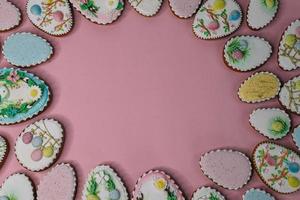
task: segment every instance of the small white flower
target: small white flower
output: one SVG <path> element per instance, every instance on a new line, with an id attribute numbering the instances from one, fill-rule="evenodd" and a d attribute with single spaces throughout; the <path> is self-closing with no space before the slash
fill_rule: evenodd
<path id="1" fill-rule="evenodd" d="M 99 174 L 102 179 L 104 176 L 105 176 L 104 171 L 100 171 Z"/>
<path id="2" fill-rule="evenodd" d="M 109 176 L 107 175 L 105 175 L 104 178 L 105 181 L 108 181 L 109 180 Z"/>

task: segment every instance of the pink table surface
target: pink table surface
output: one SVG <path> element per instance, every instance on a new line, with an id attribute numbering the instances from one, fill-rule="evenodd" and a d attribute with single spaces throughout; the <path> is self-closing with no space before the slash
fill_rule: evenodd
<path id="1" fill-rule="evenodd" d="M 0 33 L 0 43 L 11 33 L 21 31 L 30 31 L 46 37 L 55 46 L 55 54 L 50 61 L 29 70 L 44 79 L 51 87 L 53 94 L 52 103 L 44 112 L 31 120 L 17 125 L 1 127 L 1 134 L 7 138 L 11 146 L 8 158 L 0 171 L 1 182 L 10 174 L 16 172 L 25 172 L 38 184 L 41 177 L 48 171 L 32 173 L 22 168 L 16 159 L 13 148 L 16 138 L 25 126 L 38 119 L 49 117 L 57 118 L 64 124 L 66 137 L 64 151 L 57 162 L 72 162 L 78 171 L 79 186 L 76 199 L 81 199 L 81 192 L 88 172 L 98 164 L 105 163 L 111 164 L 124 179 L 129 191 L 132 192 L 135 182 L 142 173 L 153 168 L 163 169 L 175 178 L 189 199 L 197 187 L 206 185 L 216 187 L 230 199 L 241 199 L 242 194 L 251 187 L 260 187 L 269 191 L 279 199 L 292 200 L 299 198 L 300 192 L 289 195 L 280 195 L 273 192 L 265 186 L 255 173 L 248 185 L 237 191 L 230 191 L 216 186 L 202 174 L 198 164 L 199 157 L 207 151 L 218 148 L 231 148 L 239 150 L 250 155 L 255 145 L 265 139 L 251 128 L 248 122 L 249 113 L 256 108 L 266 106 L 279 106 L 277 99 L 258 104 L 246 104 L 239 101 L 236 93 L 241 82 L 253 72 L 241 73 L 232 71 L 224 65 L 222 55 L 223 46 L 228 38 L 212 41 L 204 41 L 194 37 L 191 26 L 193 19 L 183 20 L 172 15 L 166 0 L 159 15 L 151 18 L 140 16 L 127 4 L 124 12 L 120 19 L 112 25 L 102 26 L 94 24 L 75 12 L 75 27 L 69 35 L 59 38 L 49 36 L 32 26 L 25 14 L 25 0 L 11 0 L 22 8 L 23 20 L 21 26 L 7 33 Z M 300 0 L 282 0 L 279 15 L 271 25 L 258 32 L 251 31 L 244 20 L 241 28 L 235 34 L 253 34 L 267 38 L 276 49 L 271 59 L 262 67 L 255 71 L 266 70 L 274 72 L 284 81 L 298 74 L 300 70 L 285 72 L 279 68 L 276 59 L 277 49 L 282 33 L 289 24 L 299 16 Z M 289 136 L 279 142 L 295 149 L 291 136 Z M 1 54 L 0 67 L 9 66 Z M 239 0 L 245 13 L 248 1 Z M 299 117 L 293 115 L 294 126 L 300 122 Z"/>

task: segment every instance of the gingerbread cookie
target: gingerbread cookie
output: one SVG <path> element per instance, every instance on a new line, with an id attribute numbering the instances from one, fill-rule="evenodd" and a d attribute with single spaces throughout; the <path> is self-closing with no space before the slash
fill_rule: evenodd
<path id="1" fill-rule="evenodd" d="M 31 118 L 36 115 L 40 112 L 46 107 L 50 97 L 49 98 L 50 92 L 48 86 L 41 80 L 36 76 L 30 73 L 18 69 L 10 68 L 1 68 L 0 71 L 0 123 L 1 125 L 17 123 Z"/>
<path id="2" fill-rule="evenodd" d="M 248 26 L 252 29 L 257 30 L 261 29 L 266 26 L 273 20 L 277 13 L 279 8 L 279 0 L 250 0 L 248 8 L 247 16 L 247 20 Z"/>
<path id="3" fill-rule="evenodd" d="M 288 114 L 283 110 L 276 108 L 266 108 L 262 109 L 257 109 L 255 110 L 251 113 L 249 121 L 252 127 L 253 127 L 261 134 L 270 139 L 274 139 L 274 140 L 282 138 L 288 134 L 291 128 L 291 120 Z"/>
<path id="4" fill-rule="evenodd" d="M 252 169 L 251 165 L 250 160 L 246 155 L 238 151 L 230 150 L 218 150 L 214 151 L 210 151 L 202 156 L 199 163 L 202 170 L 205 175 L 214 182 L 219 185 L 227 189 L 236 190 L 243 187 L 249 181 L 252 174 Z"/>
<path id="5" fill-rule="evenodd" d="M 34 191 L 31 180 L 24 174 L 18 173 L 10 176 L 6 178 L 6 179 L 2 185 L 0 191 L 0 199 L 3 200 L 19 200 L 23 199 L 30 200 L 35 200 L 34 195 Z"/>
<path id="6" fill-rule="evenodd" d="M 288 27 L 283 35 L 279 46 L 278 57 L 279 66 L 283 69 L 288 71 L 296 69 L 300 67 L 300 20 L 295 20 L 297 21 L 292 22 L 290 26 Z"/>
<path id="7" fill-rule="evenodd" d="M 298 125 L 294 130 L 292 135 L 293 139 L 293 140 L 295 143 L 295 144 L 300 151 L 300 125 Z"/>
<path id="8" fill-rule="evenodd" d="M 64 35 L 68 33 L 72 29 L 73 23 L 73 18 L 71 8 L 68 0 L 28 0 L 27 5 L 27 14 L 31 22 L 37 27 L 43 31 L 51 35 L 58 36 Z"/>
<path id="9" fill-rule="evenodd" d="M 163 2 L 162 0 L 129 0 L 130 5 L 140 14 L 148 17 L 156 15 L 160 9 Z"/>
<path id="10" fill-rule="evenodd" d="M 63 130 L 61 124 L 57 121 L 53 119 L 45 119 L 34 122 L 25 128 L 17 139 L 15 147 L 15 153 L 18 160 L 24 167 L 32 171 L 40 171 L 50 166 L 57 158 L 61 150 L 63 143 L 63 137 L 64 139 Z"/>
<path id="11" fill-rule="evenodd" d="M 3 31 L 7 31 L 12 29 L 20 24 L 21 20 L 21 13 L 19 9 L 13 4 L 9 1 L 5 0 L 0 0 L 0 32 Z"/>
<path id="12" fill-rule="evenodd" d="M 53 53 L 53 49 L 49 42 L 42 38 L 34 34 L 26 32 L 22 32 L 20 33 L 15 33 L 11 35 L 6 39 L 4 43 L 2 52 L 4 56 L 8 62 L 15 66 L 22 67 L 29 67 L 37 65 L 42 63 L 46 61 L 50 58 Z"/>
<path id="13" fill-rule="evenodd" d="M 122 181 L 118 175 L 110 166 L 106 165 L 100 165 L 95 168 L 89 173 L 87 181 L 84 187 L 82 199 L 83 200 L 127 200 L 129 199 L 127 191 Z"/>
<path id="14" fill-rule="evenodd" d="M 271 195 L 263 190 L 259 189 L 252 188 L 252 189 L 246 191 L 246 192 L 243 196 L 243 200 L 275 200 L 275 198 Z"/>
<path id="15" fill-rule="evenodd" d="M 196 35 L 197 36 L 202 39 L 215 39 L 227 36 L 231 34 L 238 29 L 241 23 L 242 19 L 242 12 L 240 7 L 238 3 L 234 0 L 207 0 L 200 8 L 195 17 L 193 25 L 193 30 Z"/>
<path id="16" fill-rule="evenodd" d="M 273 190 L 280 193 L 287 194 L 295 192 L 300 189 L 300 156 L 295 152 L 287 148 L 277 144 L 266 141 L 261 143 L 257 145 L 253 153 L 253 161 L 257 172 L 262 180 Z"/>
<path id="17" fill-rule="evenodd" d="M 188 18 L 195 14 L 200 5 L 202 1 L 203 0 L 169 0 L 169 2 L 171 9 L 175 15 L 181 18 Z"/>
<path id="18" fill-rule="evenodd" d="M 113 22 L 120 16 L 124 8 L 124 1 L 122 0 L 70 0 L 70 1 L 77 10 L 85 17 L 91 21 L 95 23 L 103 25 L 112 23 Z"/>
<path id="19" fill-rule="evenodd" d="M 300 76 L 297 76 L 285 83 L 281 89 L 279 95 L 279 100 L 281 104 L 289 110 L 297 114 L 300 114 L 300 101 L 299 97 L 300 91 Z"/>
<path id="20" fill-rule="evenodd" d="M 279 79 L 275 74 L 268 72 L 257 72 L 249 77 L 249 78 L 242 83 L 239 89 L 238 94 L 239 97 L 241 101 L 248 103 L 256 103 L 266 101 L 271 99 L 277 96 L 279 92 L 281 84 Z"/>
<path id="21" fill-rule="evenodd" d="M 45 176 L 43 178 L 37 188 L 37 200 L 73 200 L 75 196 L 76 186 L 76 176 L 74 168 L 69 164 L 62 163 L 57 165 Z"/>
<path id="22" fill-rule="evenodd" d="M 154 171 L 152 170 L 148 172 L 143 174 L 139 179 L 137 183 L 133 192 L 133 195 L 132 200 L 145 200 L 149 199 L 162 200 L 171 200 L 169 199 L 183 200 L 185 199 L 182 194 L 182 193 L 173 179 L 168 175 L 162 171 L 156 170 Z"/>
<path id="23" fill-rule="evenodd" d="M 225 200 L 225 197 L 219 192 L 215 189 L 208 187 L 200 187 L 202 188 L 198 188 L 196 192 L 194 192 L 194 193 L 191 200 Z"/>
<path id="24" fill-rule="evenodd" d="M 269 42 L 262 38 L 254 36 L 235 36 L 228 41 L 225 45 L 224 50 L 224 58 L 226 65 L 235 70 L 245 72 L 243 71 L 248 71 L 253 70 L 263 65 L 270 57 L 272 53 L 272 47 Z"/>

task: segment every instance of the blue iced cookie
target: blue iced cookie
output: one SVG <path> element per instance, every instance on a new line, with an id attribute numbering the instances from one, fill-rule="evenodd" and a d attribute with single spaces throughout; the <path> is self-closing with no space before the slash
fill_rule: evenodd
<path id="1" fill-rule="evenodd" d="M 243 196 L 243 200 L 275 200 L 275 198 L 273 197 L 268 193 L 263 190 L 257 189 L 253 189 L 255 188 L 248 190 Z"/>

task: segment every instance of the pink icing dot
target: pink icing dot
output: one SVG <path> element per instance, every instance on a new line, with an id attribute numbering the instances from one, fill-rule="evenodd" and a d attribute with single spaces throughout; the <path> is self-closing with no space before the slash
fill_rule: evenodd
<path id="1" fill-rule="evenodd" d="M 300 26 L 298 26 L 295 31 L 297 37 L 300 37 Z"/>
<path id="2" fill-rule="evenodd" d="M 23 134 L 22 139 L 22 140 L 24 144 L 29 144 L 32 140 L 33 136 L 31 132 L 27 132 Z"/>
<path id="3" fill-rule="evenodd" d="M 207 27 L 209 28 L 207 29 L 213 30 L 213 31 L 218 29 L 219 27 L 219 23 L 217 21 L 213 21 L 209 23 Z"/>
<path id="4" fill-rule="evenodd" d="M 60 22 L 62 22 L 64 17 L 64 16 L 63 12 L 59 11 L 57 11 L 52 14 L 52 15 L 55 21 Z"/>
<path id="5" fill-rule="evenodd" d="M 243 53 L 241 51 L 237 50 L 238 51 L 234 51 L 232 54 L 232 57 L 237 60 L 241 60 L 243 57 Z"/>
<path id="6" fill-rule="evenodd" d="M 31 157 L 33 161 L 37 161 L 41 160 L 43 155 L 41 150 L 39 149 L 37 149 L 33 151 L 31 155 Z"/>

